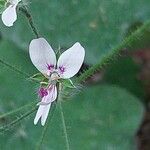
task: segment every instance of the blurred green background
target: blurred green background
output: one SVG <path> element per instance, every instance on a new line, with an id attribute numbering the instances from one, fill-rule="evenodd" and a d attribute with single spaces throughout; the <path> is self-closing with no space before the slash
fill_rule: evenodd
<path id="1" fill-rule="evenodd" d="M 143 57 L 138 58 L 136 52 L 150 48 L 150 32 L 143 34 L 143 38 L 132 46 L 132 48 L 125 47 L 126 51 L 119 59 L 111 63 L 101 71 L 96 73 L 93 77 L 87 80 L 80 92 L 71 98 L 63 102 L 64 113 L 66 122 L 70 145 L 71 150 L 132 150 L 137 149 L 136 133 L 140 126 L 144 113 L 144 105 L 146 101 L 147 92 L 144 83 L 148 81 L 146 77 L 144 81 L 139 78 L 142 66 L 140 61 Z M 85 65 L 90 66 L 95 64 L 110 53 L 113 48 L 120 44 L 123 39 L 128 36 L 150 18 L 150 0 L 60 0 L 35 0 L 31 1 L 24 1 L 28 6 L 41 36 L 46 38 L 57 52 L 59 46 L 65 50 L 77 41 L 78 41 L 85 47 L 86 53 Z M 12 28 L 6 28 L 0 20 L 0 31 L 1 35 L 0 42 L 0 58 L 15 67 L 31 75 L 38 73 L 31 62 L 28 53 L 28 46 L 31 40 L 35 38 L 30 28 L 24 15 L 18 12 L 18 19 Z M 11 70 L 4 65 L 0 64 L 0 115 L 37 100 L 37 90 L 39 85 L 29 81 L 19 74 Z M 39 124 L 36 126 L 33 125 L 34 113 L 19 123 L 14 127 L 5 132 L 1 133 L 0 138 L 0 150 L 35 150 L 39 142 L 43 127 Z M 66 146 L 59 109 L 56 108 L 53 119 L 49 124 L 41 149 L 44 150 L 65 150 Z M 11 116 L 0 119 L 1 126 L 7 124 L 23 114 L 29 109 L 27 109 Z"/>

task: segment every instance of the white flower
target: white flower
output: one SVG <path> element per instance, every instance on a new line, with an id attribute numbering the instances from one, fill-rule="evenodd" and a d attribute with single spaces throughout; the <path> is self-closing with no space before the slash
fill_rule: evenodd
<path id="1" fill-rule="evenodd" d="M 16 8 L 18 4 L 21 0 L 8 0 L 7 4 L 9 5 L 3 12 L 1 17 L 4 24 L 9 27 L 13 26 L 13 24 L 17 19 L 17 17 Z"/>
<path id="2" fill-rule="evenodd" d="M 64 79 L 68 79 L 72 77 L 78 72 L 82 65 L 84 60 L 85 55 L 85 51 L 83 47 L 78 42 L 74 44 L 71 48 L 62 53 L 57 62 L 56 57 L 56 56 L 53 50 L 46 40 L 43 38 L 39 38 L 31 41 L 29 48 L 29 52 L 31 60 L 35 67 L 45 76 L 49 79 L 49 82 L 47 87 L 45 88 L 41 88 L 39 92 L 40 96 L 41 96 L 42 100 L 39 104 L 40 105 L 35 118 L 34 120 L 34 124 L 37 124 L 38 121 L 41 117 L 41 124 L 44 126 L 50 109 L 51 103 L 56 100 L 57 96 L 57 90 L 56 86 L 57 80 L 61 78 Z"/>

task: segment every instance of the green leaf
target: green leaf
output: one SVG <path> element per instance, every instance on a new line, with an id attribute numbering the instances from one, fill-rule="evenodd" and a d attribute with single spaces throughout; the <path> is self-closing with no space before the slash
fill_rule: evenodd
<path id="1" fill-rule="evenodd" d="M 28 79 L 32 79 L 40 82 L 45 80 L 45 78 L 43 74 L 41 73 L 37 73 L 35 74 Z"/>
<path id="2" fill-rule="evenodd" d="M 86 89 L 85 91 L 74 98 L 74 101 L 66 103 L 64 105 L 66 109 L 65 112 L 67 124 L 70 139 L 71 147 L 73 149 L 108 149 L 112 148 L 116 150 L 133 150 L 135 145 L 134 140 L 136 132 L 139 127 L 143 114 L 143 108 L 141 104 L 136 97 L 133 96 L 125 90 L 114 86 L 110 86 L 104 85 L 106 86 L 97 86 Z"/>
<path id="3" fill-rule="evenodd" d="M 116 85 L 124 88 L 131 92 L 142 100 L 145 95 L 145 93 L 144 88 L 142 83 L 138 78 L 138 77 L 140 73 L 140 66 L 136 65 L 132 58 L 128 56 L 128 59 L 126 56 L 125 58 L 123 57 L 116 61 L 111 63 L 106 69 L 104 77 L 104 81 L 107 83 Z"/>
<path id="4" fill-rule="evenodd" d="M 64 88 L 76 88 L 72 81 L 69 79 L 60 79 L 62 80 L 58 80 L 63 84 Z"/>

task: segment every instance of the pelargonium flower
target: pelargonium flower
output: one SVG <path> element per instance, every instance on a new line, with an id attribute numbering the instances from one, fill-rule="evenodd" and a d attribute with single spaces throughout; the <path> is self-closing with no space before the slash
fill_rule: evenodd
<path id="1" fill-rule="evenodd" d="M 44 127 L 51 105 L 52 102 L 56 100 L 57 96 L 57 88 L 56 86 L 57 80 L 62 79 L 69 79 L 75 75 L 78 72 L 82 65 L 84 60 L 85 55 L 85 51 L 83 47 L 78 42 L 76 43 L 70 48 L 61 54 L 57 62 L 56 57 L 56 56 L 53 50 L 46 40 L 43 38 L 39 38 L 31 41 L 29 48 L 29 52 L 31 60 L 34 65 L 48 80 L 48 85 L 45 87 L 40 88 L 39 93 L 42 99 L 40 103 L 38 104 L 40 105 L 34 120 L 34 124 L 37 124 L 38 121 L 41 117 L 41 123 Z"/>
<path id="2" fill-rule="evenodd" d="M 5 4 L 9 6 L 3 11 L 3 12 L 1 17 L 4 24 L 9 27 L 13 26 L 13 24 L 17 19 L 17 17 L 16 8 L 18 4 L 21 0 L 8 0 L 7 4 Z"/>

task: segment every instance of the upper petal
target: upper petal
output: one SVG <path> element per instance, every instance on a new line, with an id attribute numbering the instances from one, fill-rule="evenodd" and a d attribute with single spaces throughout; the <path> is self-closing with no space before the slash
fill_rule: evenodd
<path id="1" fill-rule="evenodd" d="M 82 65 L 84 60 L 85 55 L 85 51 L 83 47 L 78 42 L 76 43 L 70 48 L 61 54 L 61 55 L 58 61 L 57 67 L 59 71 L 62 75 L 62 78 L 70 78 L 72 77 L 78 72 Z"/>
<path id="2" fill-rule="evenodd" d="M 2 14 L 1 18 L 2 17 L 3 24 L 4 23 L 6 26 L 10 27 L 14 25 L 13 24 L 17 19 L 16 8 L 17 4 L 15 5 L 11 5 L 7 8 L 6 8 Z"/>
<path id="3" fill-rule="evenodd" d="M 39 38 L 37 39 L 33 39 L 30 44 L 29 48 L 29 52 L 31 60 L 34 65 L 39 71 L 45 75 L 48 75 L 48 72 L 53 70 L 56 64 L 56 56 L 53 50 L 46 40 L 43 38 Z"/>

